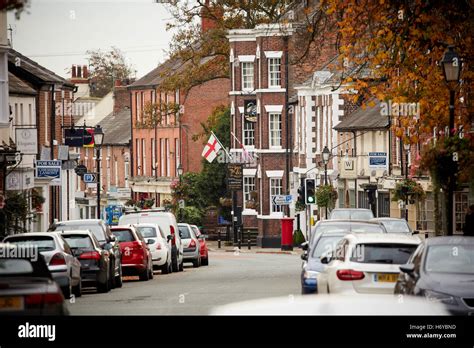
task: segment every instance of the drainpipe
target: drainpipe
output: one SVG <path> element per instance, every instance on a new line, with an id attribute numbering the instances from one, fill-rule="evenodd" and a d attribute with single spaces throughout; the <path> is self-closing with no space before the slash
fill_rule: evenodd
<path id="1" fill-rule="evenodd" d="M 357 156 L 357 142 L 356 133 L 358 133 L 354 130 L 352 131 L 354 142 L 354 153 L 356 168 L 357 166 L 358 159 Z M 358 175 L 356 172 L 355 185 L 355 206 L 357 209 L 358 205 L 358 188 L 357 181 L 358 183 L 357 176 Z"/>

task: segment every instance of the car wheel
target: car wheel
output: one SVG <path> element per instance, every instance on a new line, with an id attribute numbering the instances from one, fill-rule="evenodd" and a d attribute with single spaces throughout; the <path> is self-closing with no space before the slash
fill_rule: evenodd
<path id="1" fill-rule="evenodd" d="M 209 258 L 207 254 L 205 259 L 204 257 L 202 260 L 202 266 L 208 266 L 209 264 Z"/>
<path id="2" fill-rule="evenodd" d="M 110 291 L 110 280 L 111 276 L 109 272 L 108 272 L 107 276 L 106 281 L 105 283 L 99 283 L 97 287 L 98 292 L 102 293 L 106 293 Z"/>
<path id="3" fill-rule="evenodd" d="M 123 286 L 122 273 L 122 266 L 120 263 L 119 268 L 119 275 L 115 277 L 114 281 L 116 289 L 117 288 L 121 288 Z"/>
<path id="4" fill-rule="evenodd" d="M 172 270 L 173 272 L 177 272 L 181 269 L 178 268 L 180 268 L 178 262 L 178 256 L 177 253 L 174 259 L 172 257 Z"/>
<path id="5" fill-rule="evenodd" d="M 81 297 L 82 295 L 82 279 L 80 278 L 78 285 L 73 288 L 73 293 L 75 297 Z"/>
<path id="6" fill-rule="evenodd" d="M 69 299 L 71 298 L 72 290 L 71 281 L 70 279 L 68 285 L 62 288 L 63 295 L 65 299 Z"/>
<path id="7" fill-rule="evenodd" d="M 154 272 L 152 264 L 149 269 L 149 279 L 153 279 L 154 277 Z"/>
<path id="8" fill-rule="evenodd" d="M 115 265 L 113 265 L 109 271 L 109 280 L 108 278 L 109 284 L 109 289 L 113 289 L 115 286 Z"/>
<path id="9" fill-rule="evenodd" d="M 168 274 L 172 272 L 170 272 L 171 270 L 171 264 L 168 262 L 167 262 L 162 266 L 161 267 L 161 273 L 164 274 Z"/>
<path id="10" fill-rule="evenodd" d="M 149 279 L 149 272 L 148 268 L 146 269 L 142 272 L 139 275 L 139 280 L 142 281 L 148 281 Z"/>
<path id="11" fill-rule="evenodd" d="M 182 260 L 180 266 L 179 265 L 179 270 L 180 272 L 184 271 L 184 260 Z"/>

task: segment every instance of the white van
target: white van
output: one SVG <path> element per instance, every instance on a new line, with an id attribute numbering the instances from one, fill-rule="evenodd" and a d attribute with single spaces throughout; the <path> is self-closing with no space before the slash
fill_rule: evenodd
<path id="1" fill-rule="evenodd" d="M 172 234 L 171 244 L 172 242 L 172 267 L 174 272 L 183 271 L 183 248 L 175 216 L 169 212 L 144 211 L 140 212 L 126 214 L 121 216 L 118 224 L 121 225 L 148 223 L 156 224 L 160 226 L 166 237 Z"/>

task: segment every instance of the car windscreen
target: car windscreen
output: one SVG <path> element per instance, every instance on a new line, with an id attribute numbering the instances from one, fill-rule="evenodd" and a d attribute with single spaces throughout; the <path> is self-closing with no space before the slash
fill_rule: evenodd
<path id="1" fill-rule="evenodd" d="M 346 233 L 350 232 L 350 225 L 349 223 L 345 224 L 337 224 L 329 223 L 325 224 L 323 223 L 316 227 L 313 233 L 317 234 L 322 233 L 330 233 L 334 232 L 335 233 Z"/>
<path id="2" fill-rule="evenodd" d="M 384 233 L 384 231 L 382 227 L 378 225 L 366 224 L 352 224 L 351 227 L 351 232 L 354 233 Z"/>
<path id="3" fill-rule="evenodd" d="M 23 274 L 27 275 L 29 274 L 33 274 L 33 267 L 30 261 L 25 259 L 18 259 L 0 258 L 0 276 L 5 276 Z"/>
<path id="4" fill-rule="evenodd" d="M 131 230 L 127 229 L 113 229 L 112 232 L 117 238 L 119 242 L 131 242 L 135 241 L 135 238 Z"/>
<path id="5" fill-rule="evenodd" d="M 63 237 L 71 248 L 83 249 L 90 250 L 94 249 L 93 243 L 92 242 L 89 236 L 85 235 L 63 235 Z"/>
<path id="6" fill-rule="evenodd" d="M 373 218 L 374 218 L 373 213 L 370 211 L 351 211 L 350 214 L 350 218 L 353 220 L 369 220 Z"/>
<path id="7" fill-rule="evenodd" d="M 353 262 L 377 264 L 405 264 L 418 246 L 417 245 L 396 243 L 361 243 L 356 245 L 352 252 L 350 260 Z"/>
<path id="8" fill-rule="evenodd" d="M 330 217 L 330 219 L 350 219 L 351 213 L 350 215 L 350 211 L 342 210 L 338 211 L 332 211 Z"/>
<path id="9" fill-rule="evenodd" d="M 37 248 L 39 252 L 51 251 L 56 249 L 56 245 L 53 237 L 43 236 L 14 236 L 16 237 L 11 237 L 6 240 L 6 242 L 14 244 L 23 247 L 29 247 L 33 246 Z"/>
<path id="10" fill-rule="evenodd" d="M 328 251 L 334 250 L 337 244 L 343 237 L 342 235 L 332 236 L 328 235 L 330 236 L 323 236 L 317 240 L 319 241 L 315 242 L 317 243 L 313 249 L 312 256 L 312 258 L 320 258 L 323 254 L 324 253 Z"/>
<path id="11" fill-rule="evenodd" d="M 177 226 L 179 227 L 180 237 L 183 239 L 188 239 L 192 238 L 189 230 L 187 226 Z"/>
<path id="12" fill-rule="evenodd" d="M 474 274 L 474 245 L 433 245 L 428 247 L 426 254 L 425 266 L 424 267 L 426 272 L 449 273 Z"/>
<path id="13" fill-rule="evenodd" d="M 104 243 L 106 240 L 105 232 L 101 225 L 97 224 L 77 223 L 73 223 L 75 224 L 70 223 L 64 224 L 62 223 L 55 226 L 55 231 L 65 231 L 84 230 L 88 230 L 92 232 L 95 236 L 99 242 Z"/>
<path id="14" fill-rule="evenodd" d="M 135 228 L 144 238 L 156 238 L 157 236 L 156 228 L 154 227 L 139 227 L 141 226 Z"/>
<path id="15" fill-rule="evenodd" d="M 384 220 L 382 222 L 388 233 L 409 233 L 410 231 L 408 226 L 406 222 L 402 221 L 393 220 Z"/>

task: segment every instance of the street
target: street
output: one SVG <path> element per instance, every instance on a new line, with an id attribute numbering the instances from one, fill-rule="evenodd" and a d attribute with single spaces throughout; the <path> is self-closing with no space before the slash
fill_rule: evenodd
<path id="1" fill-rule="evenodd" d="M 82 297 L 76 299 L 75 303 L 69 303 L 70 315 L 206 315 L 215 306 L 246 300 L 277 296 L 296 295 L 301 292 L 299 280 L 301 261 L 297 254 L 263 254 L 251 252 L 238 253 L 221 251 L 209 251 L 210 264 L 206 267 L 193 268 L 191 264 L 185 264 L 184 272 L 162 275 L 160 271 L 155 273 L 154 279 L 144 282 L 138 281 L 138 277 L 126 278 L 122 289 L 115 289 L 105 294 L 96 293 L 94 289 L 85 288 Z"/>

